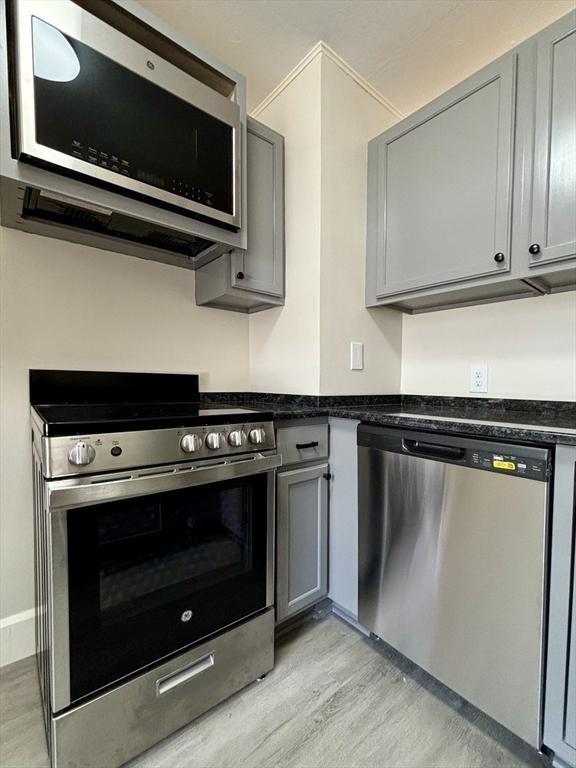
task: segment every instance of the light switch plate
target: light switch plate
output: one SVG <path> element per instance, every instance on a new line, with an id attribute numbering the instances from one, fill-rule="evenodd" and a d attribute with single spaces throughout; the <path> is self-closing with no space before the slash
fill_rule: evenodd
<path id="1" fill-rule="evenodd" d="M 472 364 L 470 367 L 470 380 L 469 391 L 472 393 L 488 393 L 488 368 L 487 364 Z"/>
<path id="2" fill-rule="evenodd" d="M 364 366 L 364 346 L 362 342 L 350 342 L 350 370 L 362 370 Z"/>

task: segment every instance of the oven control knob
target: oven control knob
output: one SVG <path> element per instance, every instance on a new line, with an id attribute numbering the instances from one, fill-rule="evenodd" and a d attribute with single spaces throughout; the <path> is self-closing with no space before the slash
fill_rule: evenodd
<path id="1" fill-rule="evenodd" d="M 206 443 L 207 447 L 211 450 L 216 450 L 222 448 L 223 446 L 224 439 L 222 434 L 217 432 L 212 432 L 207 435 L 206 439 Z"/>
<path id="2" fill-rule="evenodd" d="M 266 434 L 264 428 L 255 428 L 250 431 L 249 436 L 250 442 L 257 445 L 265 443 L 266 438 Z"/>
<path id="3" fill-rule="evenodd" d="M 195 434 L 187 434 L 181 438 L 180 445 L 181 449 L 186 453 L 193 453 L 199 451 L 202 447 L 202 440 L 199 435 Z"/>
<path id="4" fill-rule="evenodd" d="M 244 430 L 234 430 L 229 433 L 228 440 L 232 447 L 241 447 L 247 444 L 247 436 Z"/>
<path id="5" fill-rule="evenodd" d="M 68 456 L 69 463 L 78 466 L 84 466 L 89 464 L 94 460 L 96 453 L 94 447 L 91 445 L 80 440 L 75 446 L 70 449 Z"/>

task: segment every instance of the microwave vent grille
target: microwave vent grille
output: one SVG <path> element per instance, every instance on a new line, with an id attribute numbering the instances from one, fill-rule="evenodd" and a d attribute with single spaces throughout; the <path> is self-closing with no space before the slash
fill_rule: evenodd
<path id="1" fill-rule="evenodd" d="M 190 266 L 193 260 L 214 249 L 214 242 L 191 234 L 163 227 L 98 206 L 70 199 L 62 195 L 55 194 L 27 187 L 21 214 L 22 219 L 47 223 L 108 237 L 118 238 L 136 244 L 164 251 L 180 258 L 185 266 Z"/>

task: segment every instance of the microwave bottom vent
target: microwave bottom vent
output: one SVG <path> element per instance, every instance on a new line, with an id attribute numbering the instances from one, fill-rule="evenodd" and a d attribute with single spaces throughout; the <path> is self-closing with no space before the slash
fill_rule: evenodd
<path id="1" fill-rule="evenodd" d="M 209 240 L 121 214 L 112 210 L 64 196 L 28 187 L 24 196 L 24 202 L 21 215 L 23 219 L 43 222 L 127 241 L 140 245 L 158 249 L 192 260 L 214 248 L 215 244 Z"/>

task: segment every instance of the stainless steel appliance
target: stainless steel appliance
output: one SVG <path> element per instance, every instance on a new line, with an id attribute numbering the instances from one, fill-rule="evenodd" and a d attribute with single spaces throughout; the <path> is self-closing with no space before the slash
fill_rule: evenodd
<path id="1" fill-rule="evenodd" d="M 359 620 L 365 627 L 533 746 L 541 747 L 544 589 L 545 585 L 550 458 L 549 450 L 437 434 L 361 425 L 358 430 L 359 492 Z"/>
<path id="2" fill-rule="evenodd" d="M 281 461 L 276 451 L 271 414 L 242 409 L 201 411 L 197 404 L 197 376 L 50 371 L 30 371 L 30 384 L 34 469 L 37 618 L 37 658 L 52 766 L 118 766 L 266 672 L 273 666 L 274 474 Z"/>
<path id="3" fill-rule="evenodd" d="M 241 185 L 241 122 L 239 105 L 226 94 L 213 89 L 189 72 L 96 16 L 98 4 L 65 0 L 21 0 L 11 5 L 15 35 L 16 127 L 16 158 L 131 195 L 233 229 L 240 228 Z M 187 62 L 181 51 L 175 61 Z"/>

